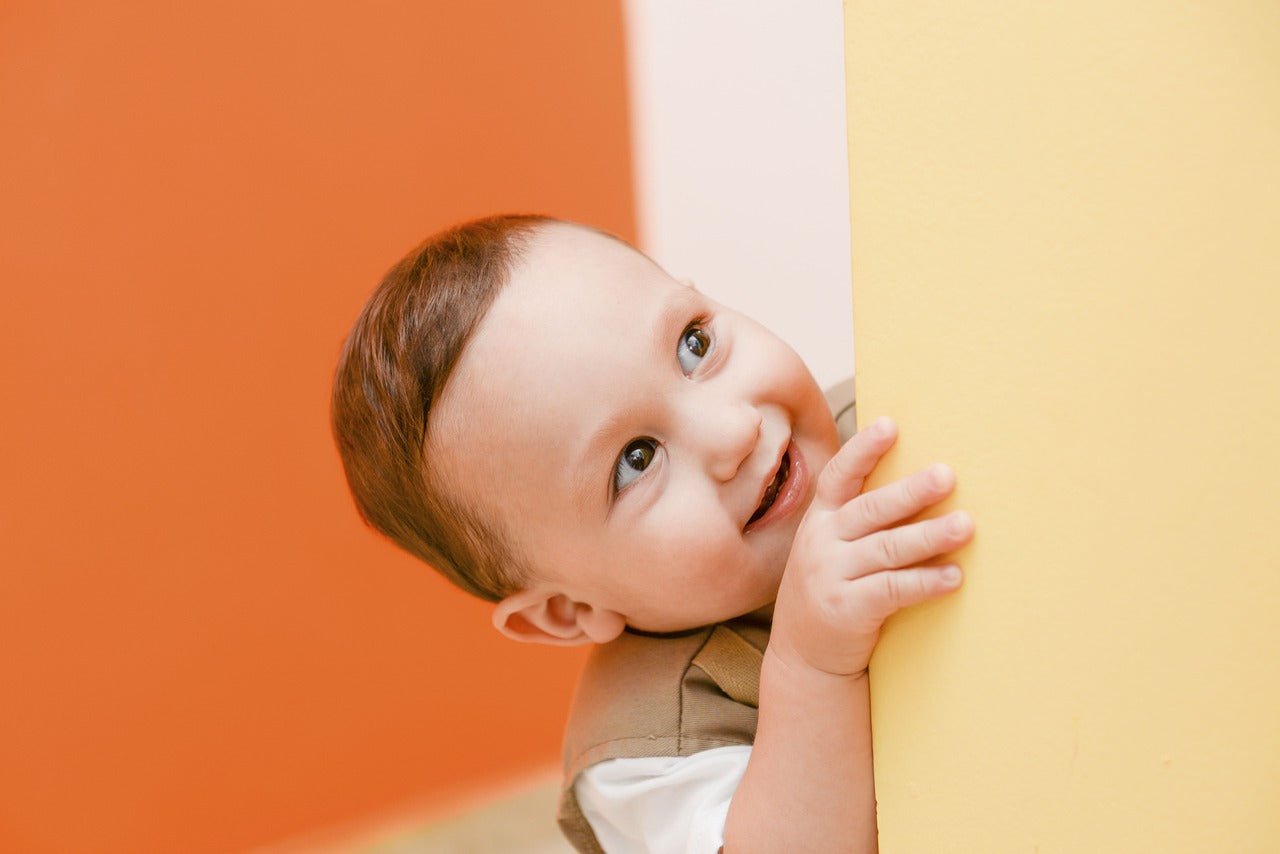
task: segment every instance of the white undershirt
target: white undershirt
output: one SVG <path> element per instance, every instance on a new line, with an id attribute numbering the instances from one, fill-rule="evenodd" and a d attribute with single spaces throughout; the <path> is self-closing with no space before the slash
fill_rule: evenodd
<path id="1" fill-rule="evenodd" d="M 589 766 L 579 776 L 573 787 L 581 810 L 606 854 L 716 854 L 723 844 L 723 832 L 730 801 L 747 766 L 751 745 L 738 745 L 705 750 L 686 757 L 649 757 L 610 759 Z"/>

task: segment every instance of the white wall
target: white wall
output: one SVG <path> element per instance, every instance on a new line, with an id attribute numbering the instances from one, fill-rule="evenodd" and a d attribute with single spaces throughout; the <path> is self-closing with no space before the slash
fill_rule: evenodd
<path id="1" fill-rule="evenodd" d="M 811 0 L 792 4 L 761 0 L 625 0 L 640 246 L 673 276 L 692 279 L 704 293 L 766 324 L 798 351 L 824 387 L 850 375 L 853 367 L 846 120 L 841 0 Z"/>

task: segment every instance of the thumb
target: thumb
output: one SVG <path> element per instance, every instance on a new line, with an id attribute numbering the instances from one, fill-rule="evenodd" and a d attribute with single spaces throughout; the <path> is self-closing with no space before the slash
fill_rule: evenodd
<path id="1" fill-rule="evenodd" d="M 860 494 L 867 478 L 896 439 L 897 431 L 893 420 L 887 416 L 882 416 L 865 428 L 855 433 L 837 452 L 819 474 L 815 491 L 815 498 L 830 507 L 840 507 Z"/>

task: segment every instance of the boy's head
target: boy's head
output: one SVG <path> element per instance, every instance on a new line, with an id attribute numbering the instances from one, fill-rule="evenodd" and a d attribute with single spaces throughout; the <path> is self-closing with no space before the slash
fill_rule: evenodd
<path id="1" fill-rule="evenodd" d="M 762 608 L 773 601 L 800 518 L 813 495 L 815 477 L 838 448 L 838 435 L 821 390 L 794 351 L 762 326 L 675 280 L 645 256 L 616 238 L 585 226 L 537 217 L 495 217 L 459 226 L 424 243 L 389 272 L 363 311 L 344 347 L 335 382 L 332 422 L 351 488 L 364 519 L 465 589 L 497 603 L 494 624 L 512 638 L 558 644 L 610 641 L 627 625 L 640 630 L 673 631 L 716 622 Z M 771 485 L 786 454 L 785 481 L 778 490 Z M 753 518 L 763 501 L 772 504 L 765 516 Z"/>

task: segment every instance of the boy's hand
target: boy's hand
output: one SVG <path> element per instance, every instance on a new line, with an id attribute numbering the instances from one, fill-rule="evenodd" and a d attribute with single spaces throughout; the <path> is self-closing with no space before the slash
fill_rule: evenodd
<path id="1" fill-rule="evenodd" d="M 801 666 L 838 676 L 858 676 L 864 674 L 884 620 L 899 609 L 951 592 L 960 586 L 959 568 L 951 578 L 946 567 L 920 567 L 922 561 L 958 548 L 973 538 L 974 522 L 964 510 L 898 527 L 891 526 L 942 500 L 954 490 L 955 479 L 950 467 L 939 464 L 864 494 L 860 494 L 869 474 L 896 439 L 896 426 L 884 416 L 849 439 L 819 474 L 814 498 L 798 528 L 775 605 L 769 653 L 786 665 Z"/>

